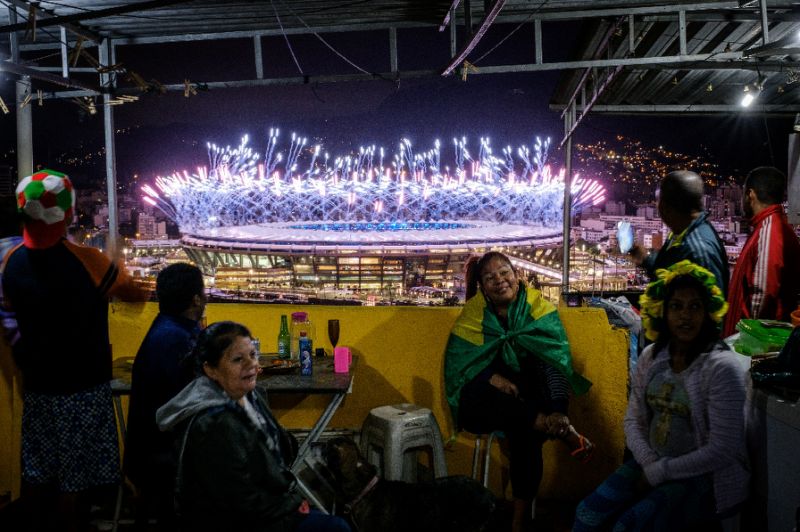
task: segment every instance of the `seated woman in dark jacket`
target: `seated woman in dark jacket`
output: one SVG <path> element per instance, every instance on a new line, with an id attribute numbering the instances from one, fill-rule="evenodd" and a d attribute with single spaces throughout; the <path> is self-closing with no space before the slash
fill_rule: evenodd
<path id="1" fill-rule="evenodd" d="M 217 322 L 201 333 L 193 352 L 201 374 L 156 413 L 161 430 L 174 430 L 179 449 L 176 506 L 182 529 L 210 531 L 226 530 L 275 532 L 290 531 L 350 531 L 349 527 L 342 519 L 310 509 L 296 488 L 295 478 L 289 467 L 295 450 L 290 437 L 273 416 L 261 391 L 255 389 L 259 370 L 258 359 L 248 328 L 233 322 Z"/>

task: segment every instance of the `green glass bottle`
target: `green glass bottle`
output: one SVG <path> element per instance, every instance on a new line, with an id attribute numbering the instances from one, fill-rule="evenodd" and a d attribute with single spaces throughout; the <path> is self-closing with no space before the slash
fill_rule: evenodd
<path id="1" fill-rule="evenodd" d="M 290 358 L 291 338 L 286 315 L 281 315 L 281 324 L 277 344 L 277 351 L 280 358 L 285 359 Z"/>

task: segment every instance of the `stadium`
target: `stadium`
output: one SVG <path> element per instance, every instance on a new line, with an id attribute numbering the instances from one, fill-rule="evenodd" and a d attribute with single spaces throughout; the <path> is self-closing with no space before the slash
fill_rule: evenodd
<path id="1" fill-rule="evenodd" d="M 454 140 L 455 163 L 453 169 L 441 165 L 438 141 L 432 150 L 415 155 L 408 140 L 401 141 L 400 150 L 388 165 L 382 149 L 361 148 L 358 153 L 330 160 L 319 146 L 305 149 L 305 140 L 294 136 L 281 172 L 276 167 L 285 157 L 275 150 L 277 130 L 271 132 L 263 164 L 247 145 L 246 137 L 237 149 L 209 147 L 210 171 L 200 167 L 196 173 L 178 173 L 156 179 L 155 187 L 144 186 L 145 200 L 165 212 L 180 225 L 181 243 L 189 257 L 221 288 L 259 292 L 289 290 L 310 294 L 327 290 L 395 296 L 410 293 L 447 293 L 461 289 L 464 262 L 470 255 L 500 249 L 514 256 L 523 269 L 557 279 L 561 273 L 536 261 L 537 254 L 562 248 L 563 171 L 554 175 L 544 161 L 547 145 L 537 139 L 532 151 L 522 146 L 517 152 L 523 163 L 516 167 L 506 147 L 504 158 L 494 158 L 488 139 L 482 139 L 478 157 L 472 158 L 464 140 Z M 600 202 L 604 192 L 594 181 L 576 178 L 573 184 L 573 208 Z M 301 162 L 304 153 L 310 161 Z"/>
<path id="2" fill-rule="evenodd" d="M 562 236 L 558 229 L 477 221 L 376 224 L 370 223 L 271 223 L 233 227 L 221 227 L 184 235 L 182 243 L 187 254 L 205 272 L 247 272 L 251 280 L 266 286 L 318 287 L 325 289 L 371 291 L 403 290 L 418 286 L 448 289 L 457 288 L 464 262 L 471 254 L 482 253 L 491 249 L 506 249 L 530 253 L 535 249 L 561 246 Z"/>

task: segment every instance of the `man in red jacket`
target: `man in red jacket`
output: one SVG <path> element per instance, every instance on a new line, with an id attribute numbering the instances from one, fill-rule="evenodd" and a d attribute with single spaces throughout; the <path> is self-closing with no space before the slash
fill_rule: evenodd
<path id="1" fill-rule="evenodd" d="M 786 188 L 786 178 L 778 169 L 771 167 L 759 167 L 750 172 L 744 184 L 743 207 L 745 215 L 750 218 L 752 231 L 744 246 L 735 266 L 728 295 L 729 308 L 723 333 L 726 337 L 736 332 L 735 326 L 742 318 L 790 320 L 790 313 L 797 308 L 800 285 L 800 241 L 787 220 L 782 204 Z"/>

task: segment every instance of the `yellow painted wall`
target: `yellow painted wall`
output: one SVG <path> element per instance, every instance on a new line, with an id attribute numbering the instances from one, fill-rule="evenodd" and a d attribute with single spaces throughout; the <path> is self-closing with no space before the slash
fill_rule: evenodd
<path id="1" fill-rule="evenodd" d="M 409 402 L 431 408 L 446 436 L 453 432 L 443 390 L 443 352 L 449 331 L 460 310 L 455 308 L 293 306 L 230 304 L 211 304 L 207 308 L 208 323 L 228 318 L 243 323 L 261 340 L 262 351 L 275 351 L 281 315 L 304 309 L 317 327 L 317 345 L 330 349 L 326 333 L 327 319 L 340 319 L 341 331 L 339 345 L 349 345 L 358 358 L 352 394 L 347 396 L 329 425 L 333 428 L 358 428 L 374 406 Z M 599 449 L 591 465 L 581 466 L 571 459 L 561 443 L 547 443 L 545 453 L 546 469 L 541 492 L 542 496 L 574 498 L 585 494 L 620 463 L 623 450 L 622 419 L 626 402 L 627 362 L 627 337 L 624 332 L 610 327 L 603 312 L 597 309 L 563 308 L 560 313 L 572 346 L 576 367 L 595 383 L 588 395 L 572 400 L 570 414 L 575 426 L 598 444 Z M 134 355 L 157 311 L 157 305 L 150 303 L 144 306 L 114 303 L 110 313 L 110 333 L 115 357 Z M 270 402 L 281 423 L 290 428 L 310 427 L 326 403 L 325 397 L 272 396 Z M 462 433 L 448 448 L 448 466 L 451 474 L 469 474 L 473 439 Z M 496 446 L 492 488 L 499 493 L 506 488 L 501 484 L 503 459 Z M 18 461 L 18 451 L 3 444 L 0 450 L 0 465 Z M 12 437 L 4 421 L 0 430 L 0 444 Z M 5 477 L 0 479 L 0 493 L 11 489 Z M 0 397 L 4 396 L 5 377 L 0 383 Z"/>
<path id="2" fill-rule="evenodd" d="M 0 337 L 0 495 L 11 493 L 13 498 L 19 497 L 20 486 L 19 481 L 21 473 L 20 466 L 20 444 L 22 403 L 20 393 L 20 376 L 13 361 L 10 346 Z"/>

